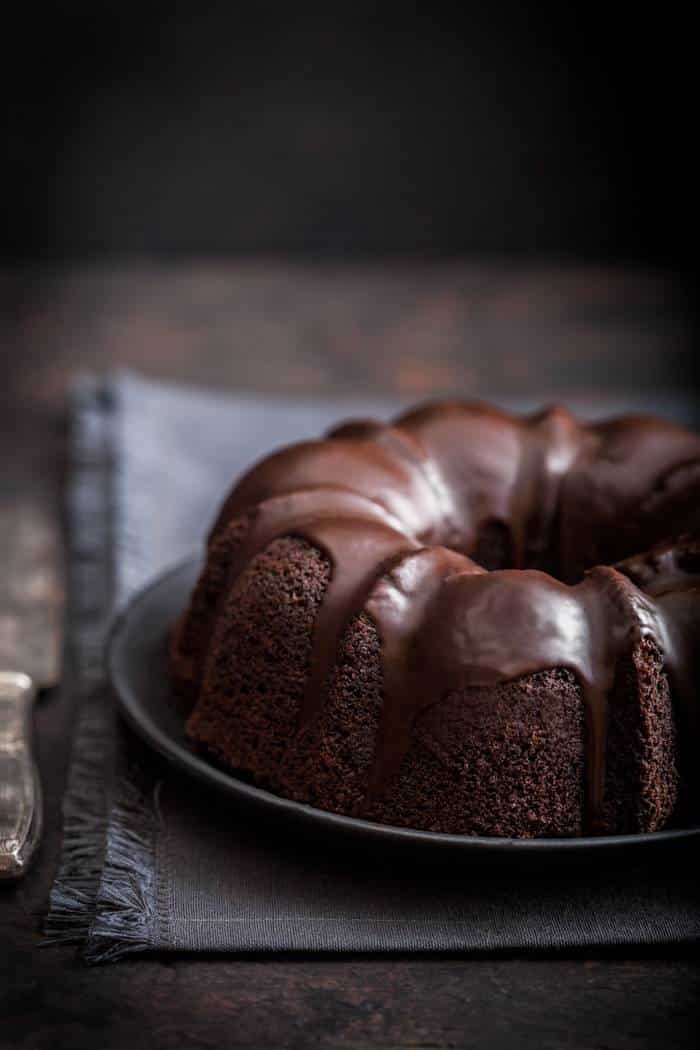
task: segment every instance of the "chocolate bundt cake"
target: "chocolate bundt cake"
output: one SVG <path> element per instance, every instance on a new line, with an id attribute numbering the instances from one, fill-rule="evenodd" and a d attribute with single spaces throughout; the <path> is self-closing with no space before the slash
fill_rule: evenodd
<path id="1" fill-rule="evenodd" d="M 650 417 L 631 417 L 587 426 L 558 406 L 522 420 L 488 406 L 449 402 L 420 407 L 389 425 L 364 420 L 345 424 L 320 440 L 292 445 L 263 460 L 238 482 L 226 500 L 209 537 L 205 564 L 188 608 L 172 631 L 173 682 L 188 701 L 187 735 L 216 760 L 279 794 L 320 808 L 391 824 L 451 833 L 524 837 L 643 832 L 661 829 L 690 804 L 693 760 L 685 754 L 697 727 L 696 688 L 700 642 L 700 470 L 700 437 L 679 426 Z"/>

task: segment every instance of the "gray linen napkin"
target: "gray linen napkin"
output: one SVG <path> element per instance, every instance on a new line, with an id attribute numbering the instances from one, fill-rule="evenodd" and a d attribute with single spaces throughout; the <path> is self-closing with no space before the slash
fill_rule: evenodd
<path id="1" fill-rule="evenodd" d="M 223 799 L 167 766 L 121 726 L 104 675 L 101 646 L 113 611 L 147 580 L 192 551 L 203 538 L 223 493 L 235 476 L 261 454 L 287 441 L 316 435 L 336 420 L 356 414 L 389 417 L 399 406 L 397 402 L 296 401 L 271 397 L 202 393 L 123 374 L 105 383 L 88 378 L 79 385 L 73 401 L 72 477 L 68 497 L 71 524 L 71 609 L 69 634 L 81 706 L 64 809 L 64 849 L 45 927 L 48 941 L 79 941 L 89 962 L 112 960 L 134 951 L 514 951 L 691 943 L 700 937 L 700 893 L 688 849 L 643 870 L 621 866 L 533 872 L 509 870 L 486 872 L 465 866 L 427 867 L 370 846 L 299 837 L 298 830 L 261 820 L 258 813 Z M 571 406 L 592 417 L 628 410 L 652 410 L 696 424 L 698 405 L 671 395 L 648 404 L 605 401 Z M 528 410 L 540 406 L 523 402 L 511 407 Z"/>

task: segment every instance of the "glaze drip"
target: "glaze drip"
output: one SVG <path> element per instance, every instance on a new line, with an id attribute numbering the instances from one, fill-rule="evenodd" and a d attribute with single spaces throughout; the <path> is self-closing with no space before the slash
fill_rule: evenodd
<path id="1" fill-rule="evenodd" d="M 700 679 L 700 534 L 684 534 L 678 538 L 663 541 L 644 554 L 636 555 L 620 563 L 617 568 L 646 593 L 653 597 L 665 628 L 665 641 L 664 652 L 688 736 L 694 741 L 700 737 L 700 715 L 697 683 Z"/>
<path id="2" fill-rule="evenodd" d="M 613 684 L 618 661 L 645 635 L 661 644 L 665 636 L 659 613 L 650 600 L 612 568 L 596 568 L 580 584 L 569 587 L 536 570 L 484 572 L 474 566 L 460 572 L 440 551 L 426 551 L 407 559 L 379 582 L 366 607 L 379 629 L 385 651 L 386 695 L 370 789 L 377 793 L 399 769 L 416 717 L 447 694 L 509 680 L 547 669 L 568 668 L 581 683 L 586 715 L 586 825 L 593 832 L 599 826 L 604 796 L 607 695 Z"/>

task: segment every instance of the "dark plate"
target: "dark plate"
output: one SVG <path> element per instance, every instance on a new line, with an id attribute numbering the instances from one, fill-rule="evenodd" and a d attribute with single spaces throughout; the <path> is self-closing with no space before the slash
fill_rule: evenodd
<path id="1" fill-rule="evenodd" d="M 167 663 L 167 630 L 184 607 L 198 574 L 199 559 L 193 558 L 161 576 L 135 596 L 113 624 L 108 647 L 108 668 L 123 714 L 134 729 L 144 740 L 179 768 L 236 800 L 256 805 L 280 817 L 322 830 L 359 836 L 388 844 L 407 845 L 422 851 L 449 851 L 495 858 L 499 856 L 566 855 L 580 859 L 587 853 L 595 855 L 637 851 L 700 835 L 700 828 L 677 829 L 639 835 L 527 840 L 450 835 L 396 827 L 342 816 L 288 800 L 249 784 L 210 763 L 191 748 L 184 735 L 182 719 L 169 694 Z"/>

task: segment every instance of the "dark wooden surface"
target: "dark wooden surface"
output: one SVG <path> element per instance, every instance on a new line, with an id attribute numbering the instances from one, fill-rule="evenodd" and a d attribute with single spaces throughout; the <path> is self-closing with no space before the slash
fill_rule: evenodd
<path id="1" fill-rule="evenodd" d="M 2 379 L 0 394 L 0 472 L 3 501 L 59 508 L 64 466 L 66 389 L 76 370 L 123 364 L 154 374 L 234 387 L 303 392 L 396 391 L 418 397 L 447 392 L 478 396 L 494 391 L 552 398 L 601 390 L 619 395 L 690 383 L 694 334 L 683 290 L 669 277 L 639 272 L 537 268 L 412 265 L 320 269 L 256 263 L 225 266 L 85 268 L 63 272 L 11 271 L 0 274 Z M 689 1047 L 697 1045 L 699 969 L 693 953 L 621 953 L 593 958 L 182 958 L 146 958 L 88 970 L 70 949 L 39 949 L 39 929 L 60 848 L 60 806 L 75 710 L 70 693 L 58 689 L 42 698 L 36 713 L 37 744 L 46 794 L 47 833 L 34 869 L 22 884 L 0 886 L 0 1045 L 28 1048 L 243 1046 L 444 1047 Z"/>

